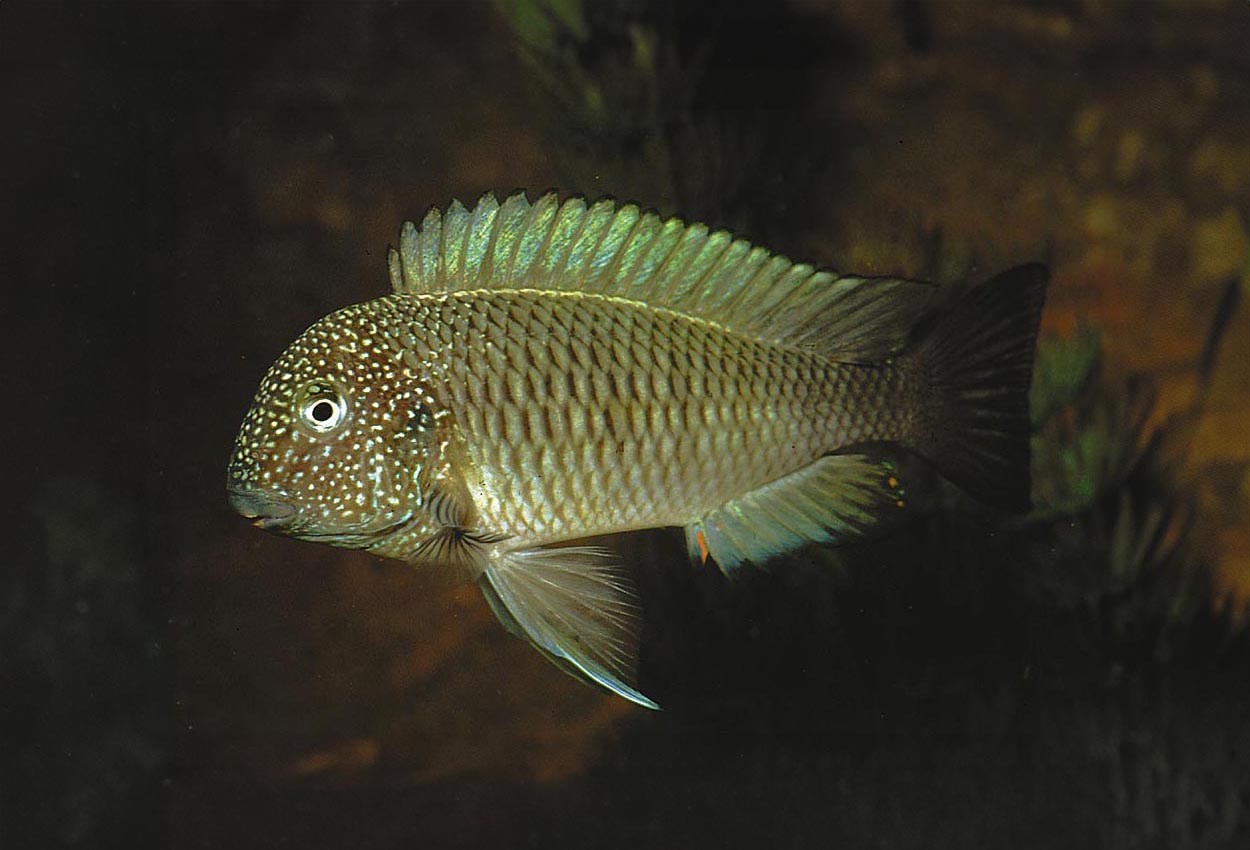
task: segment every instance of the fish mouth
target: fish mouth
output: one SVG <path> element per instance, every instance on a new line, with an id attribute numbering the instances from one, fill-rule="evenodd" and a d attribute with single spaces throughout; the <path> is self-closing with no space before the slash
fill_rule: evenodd
<path id="1" fill-rule="evenodd" d="M 395 514 L 380 518 L 380 522 L 337 528 L 319 529 L 301 517 L 295 505 L 263 490 L 237 486 L 228 486 L 227 491 L 230 504 L 241 515 L 252 520 L 255 527 L 314 542 L 320 542 L 348 548 L 367 548 L 407 527 L 417 519 L 410 513 Z"/>
<path id="2" fill-rule="evenodd" d="M 231 505 L 242 516 L 254 520 L 252 525 L 267 530 L 276 530 L 288 525 L 296 518 L 297 507 L 260 490 L 235 487 L 229 487 L 228 496 Z"/>

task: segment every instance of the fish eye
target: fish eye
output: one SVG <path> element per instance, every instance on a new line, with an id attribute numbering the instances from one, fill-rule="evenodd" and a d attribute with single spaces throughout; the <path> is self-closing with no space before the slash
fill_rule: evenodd
<path id="1" fill-rule="evenodd" d="M 338 427 L 344 421 L 346 410 L 346 406 L 343 399 L 336 393 L 332 391 L 321 390 L 310 397 L 305 401 L 300 411 L 300 415 L 305 424 L 313 430 L 319 433 L 326 433 Z"/>

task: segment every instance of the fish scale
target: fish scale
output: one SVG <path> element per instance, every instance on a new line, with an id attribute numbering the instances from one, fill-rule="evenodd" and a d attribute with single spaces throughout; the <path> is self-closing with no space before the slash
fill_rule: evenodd
<path id="1" fill-rule="evenodd" d="M 429 352 L 434 374 L 445 376 L 435 393 L 456 419 L 466 452 L 482 481 L 481 525 L 525 545 L 662 525 L 683 525 L 726 501 L 808 463 L 842 444 L 865 439 L 898 439 L 899 418 L 879 415 L 898 406 L 879 403 L 897 394 L 902 382 L 898 369 L 827 363 L 812 353 L 738 336 L 714 325 L 635 302 L 588 294 L 504 290 L 431 297 L 392 296 L 396 322 Z M 723 464 L 730 455 L 750 459 L 747 463 Z M 873 405 L 856 404 L 855 398 L 875 398 Z M 567 440 L 570 452 L 551 450 Z"/>

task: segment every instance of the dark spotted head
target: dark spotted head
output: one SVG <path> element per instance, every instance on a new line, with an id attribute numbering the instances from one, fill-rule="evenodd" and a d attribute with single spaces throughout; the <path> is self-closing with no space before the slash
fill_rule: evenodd
<path id="1" fill-rule="evenodd" d="M 355 548 L 373 548 L 400 533 L 407 537 L 428 523 L 423 506 L 422 483 L 437 451 L 434 403 L 427 381 L 428 371 L 412 354 L 412 335 L 389 298 L 341 309 L 315 323 L 282 353 L 263 379 L 240 430 L 229 465 L 227 487 L 232 506 L 257 525 L 282 534 Z"/>

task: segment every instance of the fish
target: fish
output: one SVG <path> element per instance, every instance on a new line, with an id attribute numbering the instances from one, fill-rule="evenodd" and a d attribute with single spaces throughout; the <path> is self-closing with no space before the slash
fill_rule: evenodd
<path id="1" fill-rule="evenodd" d="M 238 433 L 227 471 L 228 498 L 235 510 L 269 532 L 368 552 L 423 567 L 442 567 L 478 585 L 499 622 L 568 673 L 646 708 L 659 707 L 637 687 L 640 610 L 629 570 L 610 550 L 584 539 L 662 526 L 682 528 L 693 565 L 714 564 L 728 575 L 810 543 L 836 545 L 859 537 L 909 505 L 898 453 L 915 452 L 975 499 L 1007 511 L 1030 509 L 1028 393 L 1049 272 L 1037 263 L 1011 268 L 943 303 L 934 284 L 901 278 L 847 275 L 785 258 L 730 233 L 618 202 L 517 192 L 501 202 L 487 193 L 470 209 L 457 201 L 406 224 L 386 257 L 392 292 L 318 319 L 283 351 L 264 376 Z"/>

